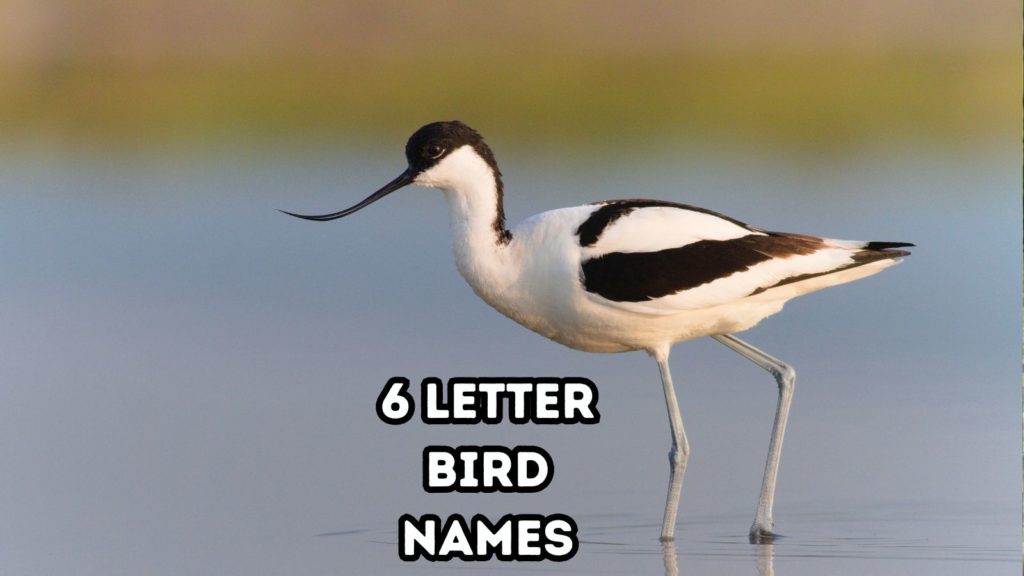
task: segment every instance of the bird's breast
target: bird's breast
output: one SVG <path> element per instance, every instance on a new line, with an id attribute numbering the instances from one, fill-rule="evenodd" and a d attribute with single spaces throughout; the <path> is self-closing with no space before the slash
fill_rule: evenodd
<path id="1" fill-rule="evenodd" d="M 528 220 L 512 231 L 512 240 L 492 253 L 467 245 L 455 251 L 459 271 L 477 295 L 499 312 L 527 328 L 557 342 L 576 349 L 600 352 L 613 352 L 634 349 L 610 338 L 608 329 L 611 321 L 586 298 L 581 283 L 581 254 L 575 231 L 581 217 L 569 210 L 561 210 Z"/>

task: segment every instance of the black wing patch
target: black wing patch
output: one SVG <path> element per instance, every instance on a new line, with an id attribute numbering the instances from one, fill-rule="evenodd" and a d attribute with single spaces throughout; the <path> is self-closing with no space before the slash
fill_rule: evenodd
<path id="1" fill-rule="evenodd" d="M 585 247 L 595 245 L 605 229 L 618 219 L 639 208 L 656 207 L 668 207 L 682 209 L 707 214 L 723 219 L 746 229 L 753 231 L 754 229 L 744 223 L 710 210 L 678 203 L 657 200 L 639 199 L 630 199 L 601 202 L 595 204 L 601 204 L 577 229 L 576 234 L 579 238 L 580 246 Z"/>
<path id="2" fill-rule="evenodd" d="M 666 296 L 744 271 L 756 264 L 773 258 L 812 253 L 822 247 L 824 243 L 821 238 L 792 234 L 770 233 L 766 235 L 751 235 L 729 240 L 703 240 L 680 247 L 653 252 L 635 253 L 610 253 L 582 262 L 582 278 L 584 289 L 610 300 L 624 302 L 642 302 Z"/>

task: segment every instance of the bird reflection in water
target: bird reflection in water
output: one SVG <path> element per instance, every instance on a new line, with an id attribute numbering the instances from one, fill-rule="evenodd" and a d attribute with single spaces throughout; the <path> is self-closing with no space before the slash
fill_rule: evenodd
<path id="1" fill-rule="evenodd" d="M 755 545 L 756 549 L 756 567 L 758 576 L 774 576 L 774 545 L 770 543 Z M 674 541 L 663 541 L 662 545 L 665 576 L 679 576 L 678 559 L 678 552 Z"/>

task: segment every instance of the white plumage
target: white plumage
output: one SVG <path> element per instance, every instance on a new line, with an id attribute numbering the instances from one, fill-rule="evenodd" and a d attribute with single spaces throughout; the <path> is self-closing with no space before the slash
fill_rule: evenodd
<path id="1" fill-rule="evenodd" d="M 672 539 L 680 488 L 689 450 L 668 367 L 669 350 L 674 343 L 709 335 L 774 374 L 779 385 L 780 396 L 757 514 L 749 535 L 753 542 L 772 540 L 772 507 L 779 457 L 795 377 L 791 367 L 732 336 L 782 309 L 786 301 L 802 294 L 862 278 L 897 263 L 908 252 L 892 249 L 911 244 L 844 241 L 765 231 L 700 208 L 653 200 L 611 201 L 538 213 L 510 230 L 505 228 L 502 179 L 492 152 L 477 132 L 459 122 L 439 122 L 424 126 L 411 137 L 405 149 L 409 167 L 399 177 L 354 207 L 326 216 L 295 216 L 312 220 L 332 220 L 352 213 L 406 185 L 414 184 L 441 189 L 448 203 L 456 267 L 475 293 L 498 311 L 535 332 L 564 345 L 589 352 L 647 351 L 658 361 L 672 430 L 670 481 L 661 538 Z"/>

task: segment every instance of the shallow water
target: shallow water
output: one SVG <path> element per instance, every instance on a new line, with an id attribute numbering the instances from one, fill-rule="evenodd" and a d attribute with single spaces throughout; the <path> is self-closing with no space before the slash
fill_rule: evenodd
<path id="1" fill-rule="evenodd" d="M 875 503 L 876 508 L 821 503 L 806 511 L 798 507 L 785 515 L 790 532 L 768 545 L 751 546 L 744 536 L 728 528 L 730 523 L 742 524 L 747 518 L 738 514 L 688 517 L 675 542 L 663 544 L 650 537 L 660 531 L 660 518 L 625 513 L 581 515 L 576 520 L 589 528 L 581 533 L 581 552 L 566 565 L 537 566 L 523 563 L 500 566 L 493 562 L 483 567 L 456 562 L 440 568 L 485 573 L 497 570 L 527 572 L 581 572 L 611 574 L 747 574 L 763 576 L 775 574 L 1009 574 L 1020 562 L 1015 549 L 991 545 L 1003 530 L 1011 529 L 1018 519 L 1004 509 L 978 507 L 977 503 L 959 505 L 954 513 L 937 512 L 941 502 Z M 351 553 L 373 557 L 373 567 L 391 567 L 395 574 L 413 569 L 392 559 L 398 543 L 392 525 L 319 535 Z M 423 563 L 416 569 L 435 570 L 439 567 Z M 971 531 L 968 539 L 956 534 L 965 528 Z"/>
<path id="2" fill-rule="evenodd" d="M 453 269 L 443 201 L 435 191 L 410 188 L 341 223 L 317 224 L 285 218 L 274 209 L 333 212 L 362 198 L 402 169 L 400 154 L 329 148 L 208 157 L 197 153 L 117 158 L 41 151 L 7 155 L 0 170 L 6 205 L 0 216 L 2 246 L 0 411 L 0 570 L 18 574 L 317 574 L 441 572 L 760 574 L 1016 574 L 1020 572 L 1020 175 L 1018 158 L 982 153 L 967 157 L 917 151 L 822 159 L 756 156 L 744 151 L 678 151 L 649 159 L 569 158 L 501 154 L 511 222 L 541 210 L 602 198 L 654 196 L 708 207 L 763 227 L 845 238 L 917 242 L 913 257 L 876 277 L 802 298 L 746 334 L 746 339 L 796 366 L 798 379 L 775 505 L 776 528 L 784 537 L 770 547 L 747 544 L 774 410 L 775 388 L 770 377 L 710 340 L 675 346 L 672 364 L 691 447 L 674 555 L 657 542 L 667 474 L 668 432 L 656 367 L 644 354 L 592 355 L 564 349 L 510 323 L 477 299 Z M 389 426 L 378 421 L 373 404 L 388 377 L 587 376 L 599 386 L 602 421 L 593 426 Z M 569 563 L 402 563 L 397 557 L 397 519 L 401 514 L 556 513 L 570 514 L 580 526 L 581 550 Z M 555 475 L 550 487 L 537 494 L 426 495 L 421 488 L 420 457 L 424 445 L 490 444 L 542 446 L 554 457 Z"/>

